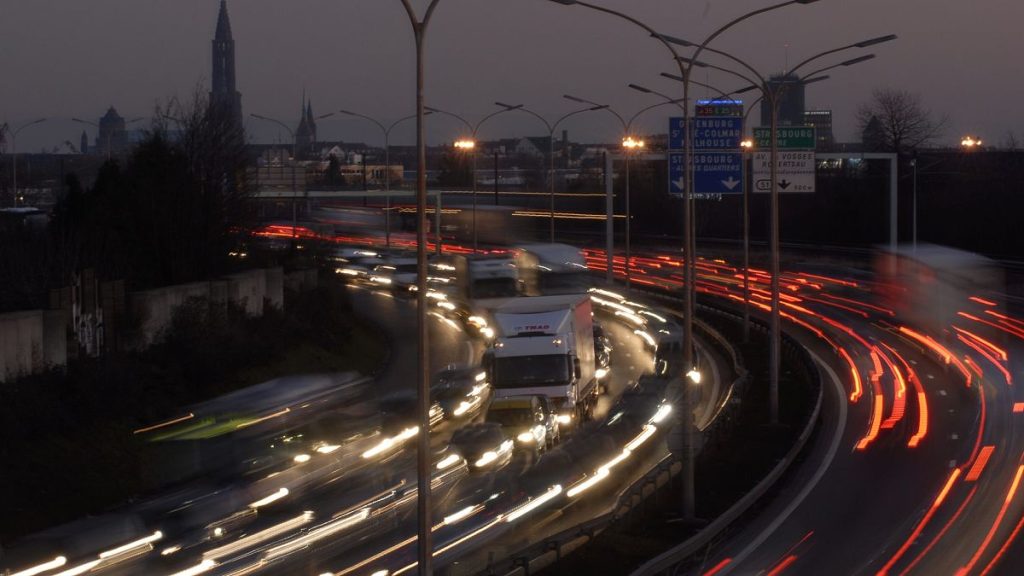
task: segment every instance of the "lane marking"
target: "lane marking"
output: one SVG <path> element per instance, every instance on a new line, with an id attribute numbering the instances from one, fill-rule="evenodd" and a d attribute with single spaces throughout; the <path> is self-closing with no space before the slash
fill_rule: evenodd
<path id="1" fill-rule="evenodd" d="M 838 376 L 832 368 L 821 360 L 819 356 L 812 351 L 808 349 L 810 356 L 827 372 L 839 402 L 839 415 L 833 437 L 824 461 L 811 479 L 783 511 L 773 520 L 771 524 L 737 555 L 733 557 L 733 561 L 721 574 L 731 573 L 733 567 L 741 563 L 767 540 L 792 514 L 815 488 L 832 464 L 841 442 L 846 426 L 848 408 L 843 387 Z"/>

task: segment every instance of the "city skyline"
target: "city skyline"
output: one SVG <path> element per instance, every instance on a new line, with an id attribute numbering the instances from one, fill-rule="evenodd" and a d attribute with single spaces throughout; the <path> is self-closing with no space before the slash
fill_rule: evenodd
<path id="1" fill-rule="evenodd" d="M 767 75 L 828 48 L 888 33 L 899 34 L 900 40 L 875 48 L 878 58 L 854 68 L 833 70 L 831 80 L 807 88 L 807 109 L 832 109 L 838 141 L 858 140 L 855 113 L 874 88 L 891 87 L 920 93 L 926 106 L 950 119 L 942 143 L 952 143 L 968 132 L 998 146 L 1011 131 L 1021 138 L 1024 122 L 1013 105 L 1014 95 L 1024 94 L 1024 80 L 1019 75 L 986 73 L 1003 55 L 1024 8 L 1009 1 L 990 2 L 983 13 L 953 2 L 904 2 L 895 7 L 873 0 L 853 6 L 829 2 L 792 7 L 744 24 L 714 44 L 749 61 Z M 14 125 L 42 116 L 52 120 L 19 135 L 19 151 L 37 151 L 81 133 L 70 117 L 94 118 L 112 105 L 127 117 L 148 116 L 158 101 L 189 96 L 198 84 L 210 89 L 209 43 L 216 29 L 217 0 L 186 0 L 170 6 L 138 5 L 120 0 L 106 0 L 86 6 L 55 0 L 9 8 L 0 35 L 19 50 L 5 50 L 0 63 L 8 71 L 0 81 L 6 107 L 0 118 Z M 462 114 L 473 122 L 493 110 L 494 99 L 521 103 L 550 116 L 573 108 L 561 95 L 566 92 L 609 104 L 626 116 L 654 101 L 625 87 L 622 78 L 676 95 L 679 85 L 658 77 L 658 72 L 674 70 L 663 48 L 628 25 L 594 12 L 544 1 L 516 2 L 447 0 L 441 4 L 427 39 L 427 98 L 430 105 Z M 252 122 L 251 111 L 297 126 L 302 93 L 311 95 L 318 115 L 345 107 L 384 119 L 393 119 L 412 111 L 412 39 L 400 3 L 311 1 L 283 7 L 261 0 L 228 2 L 236 45 L 237 76 L 251 142 L 289 141 L 275 126 Z M 764 4 L 745 0 L 725 9 L 700 2 L 659 1 L 629 8 L 632 14 L 670 34 L 697 40 L 738 13 Z M 335 116 L 320 123 L 320 139 L 379 143 L 374 127 L 356 119 Z M 618 130 L 610 114 L 577 117 L 566 126 L 573 140 L 615 141 Z M 479 136 L 483 139 L 541 134 L 542 128 L 527 116 L 496 117 Z M 455 140 L 463 131 L 456 120 L 439 118 L 427 124 L 430 143 Z M 958 46 L 948 42 L 949 34 L 971 21 L 986 32 Z M 663 132 L 664 112 L 654 111 L 638 121 L 644 134 Z M 700 70 L 694 77 L 729 90 L 737 88 L 736 81 Z M 394 143 L 412 142 L 412 125 L 395 129 Z M 983 94 L 1006 94 L 981 106 L 964 105 Z M 847 22 L 840 31 L 821 22 Z M 626 2 L 606 1 L 603 5 L 621 9 Z M 710 95 L 703 89 L 695 89 L 695 97 Z M 465 50 L 488 43 L 488 50 Z"/>

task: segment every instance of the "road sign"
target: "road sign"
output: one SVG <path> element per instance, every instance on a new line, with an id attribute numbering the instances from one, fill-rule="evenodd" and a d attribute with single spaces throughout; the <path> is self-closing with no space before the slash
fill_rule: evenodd
<path id="1" fill-rule="evenodd" d="M 739 194 L 743 192 L 742 179 L 742 155 L 738 152 L 698 152 L 693 155 L 694 169 L 694 192 L 698 194 Z"/>
<path id="2" fill-rule="evenodd" d="M 777 184 L 780 193 L 803 192 L 815 192 L 815 153 L 811 150 L 778 150 L 778 157 Z M 754 191 L 759 192 L 771 192 L 770 169 L 770 150 L 759 150 L 754 154 L 753 165 Z"/>
<path id="3" fill-rule="evenodd" d="M 695 151 L 710 150 L 739 150 L 742 137 L 742 117 L 703 117 L 694 119 L 694 127 L 693 142 Z"/>
<path id="4" fill-rule="evenodd" d="M 685 197 L 685 154 L 682 152 L 670 152 L 668 156 L 669 178 L 669 195 L 680 197 Z"/>
<path id="5" fill-rule="evenodd" d="M 815 128 L 811 126 L 785 126 L 777 128 L 777 149 L 802 150 L 814 150 L 816 146 L 815 133 Z M 759 127 L 753 130 L 756 147 L 763 150 L 770 149 L 771 145 L 770 134 L 770 128 Z"/>
<path id="6" fill-rule="evenodd" d="M 695 109 L 695 115 L 699 117 L 742 117 L 744 114 L 742 100 L 722 100 L 698 100 Z"/>
<path id="7" fill-rule="evenodd" d="M 668 132 L 669 138 L 669 150 L 682 150 L 685 146 L 685 132 L 684 127 L 685 125 L 683 117 L 669 117 L 669 124 Z"/>

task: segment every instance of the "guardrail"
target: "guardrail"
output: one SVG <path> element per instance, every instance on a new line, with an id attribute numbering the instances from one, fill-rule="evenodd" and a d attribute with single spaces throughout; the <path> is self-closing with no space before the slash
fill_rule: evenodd
<path id="1" fill-rule="evenodd" d="M 631 576 L 652 576 L 664 573 L 673 575 L 677 566 L 685 561 L 728 528 L 745 513 L 774 486 L 801 454 L 819 421 L 823 397 L 823 390 L 820 371 L 807 352 L 792 338 L 783 333 L 783 345 L 792 354 L 796 354 L 814 379 L 818 390 L 813 411 L 796 442 L 786 455 L 764 479 L 725 512 L 696 534 L 680 544 L 645 563 L 632 573 Z M 766 329 L 760 322 L 752 320 L 759 328 Z"/>

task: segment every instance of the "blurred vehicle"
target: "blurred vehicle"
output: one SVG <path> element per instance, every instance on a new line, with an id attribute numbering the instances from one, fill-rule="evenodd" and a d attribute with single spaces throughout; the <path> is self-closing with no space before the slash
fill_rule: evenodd
<path id="1" fill-rule="evenodd" d="M 415 286 L 417 281 L 417 261 L 413 258 L 396 258 L 387 261 L 387 263 L 375 266 L 368 277 L 371 284 L 387 287 L 396 295 L 411 295 L 411 287 Z"/>
<path id="2" fill-rule="evenodd" d="M 379 400 L 379 406 L 381 414 L 384 433 L 388 436 L 400 434 L 404 431 L 418 426 L 417 402 L 417 395 L 415 391 L 402 391 L 387 395 Z M 439 402 L 431 400 L 428 415 L 431 430 L 444 419 L 444 412 Z"/>
<path id="3" fill-rule="evenodd" d="M 515 442 L 506 435 L 501 425 L 496 423 L 481 423 L 463 427 L 456 431 L 452 436 L 450 443 L 468 462 L 472 470 L 485 471 L 492 471 L 505 467 L 511 462 Z"/>
<path id="4" fill-rule="evenodd" d="M 550 244 L 529 244 L 517 246 L 515 250 L 515 262 L 526 294 L 532 296 L 568 294 L 584 294 L 594 285 L 582 251 L 574 246 L 563 244 L 548 243 Z"/>
<path id="5" fill-rule="evenodd" d="M 431 387 L 431 399 L 440 405 L 444 418 L 451 419 L 470 419 L 479 414 L 485 402 L 491 393 L 491 387 L 485 371 L 480 367 L 453 365 L 435 374 Z"/>
<path id="6" fill-rule="evenodd" d="M 550 398 L 558 411 L 559 423 L 568 425 L 573 419 L 584 420 L 592 418 L 599 391 L 596 370 L 591 297 L 584 295 L 573 295 L 520 298 L 507 302 L 493 311 L 500 333 L 485 357 L 485 365 L 489 369 L 496 396 L 544 395 Z"/>
<path id="7" fill-rule="evenodd" d="M 453 268 L 459 295 L 464 299 L 472 301 L 517 297 L 520 293 L 520 284 L 518 270 L 513 257 L 509 254 L 474 254 L 466 255 L 459 254 L 450 257 L 450 264 Z"/>
<path id="8" fill-rule="evenodd" d="M 335 267 L 335 273 L 349 280 L 362 281 L 368 281 L 370 274 L 375 267 L 386 263 L 376 251 L 359 248 L 337 248 L 332 257 Z"/>
<path id="9" fill-rule="evenodd" d="M 593 325 L 595 356 L 595 360 L 598 367 L 606 369 L 610 366 L 611 360 L 611 353 L 613 349 L 610 339 L 607 336 L 602 325 L 595 321 Z"/>
<path id="10" fill-rule="evenodd" d="M 486 422 L 498 423 L 503 427 L 507 435 L 515 439 L 518 446 L 536 455 L 556 442 L 559 434 L 559 427 L 555 416 L 548 408 L 545 396 L 522 396 L 496 399 L 491 403 L 485 418 Z"/>

